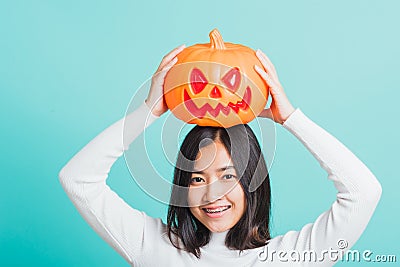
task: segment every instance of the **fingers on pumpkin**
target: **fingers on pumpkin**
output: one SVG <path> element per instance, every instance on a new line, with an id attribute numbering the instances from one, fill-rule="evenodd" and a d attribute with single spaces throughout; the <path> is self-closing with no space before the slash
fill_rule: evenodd
<path id="1" fill-rule="evenodd" d="M 277 89 L 279 88 L 279 84 L 277 84 L 275 80 L 266 72 L 260 67 L 256 65 L 254 67 L 255 69 L 261 76 L 266 82 L 270 88 L 272 94 L 276 93 Z"/>
<path id="2" fill-rule="evenodd" d="M 256 52 L 256 54 L 260 60 L 267 69 L 268 72 L 275 73 L 276 75 L 276 71 L 274 66 L 269 58 L 259 49 Z"/>
<path id="3" fill-rule="evenodd" d="M 162 61 L 159 67 L 159 69 L 160 69 L 164 68 L 166 64 L 167 64 L 179 54 L 185 47 L 185 45 L 180 45 L 182 46 L 177 47 L 170 52 L 165 56 L 164 56 Z"/>
<path id="4" fill-rule="evenodd" d="M 164 67 L 158 70 L 157 71 L 154 75 L 153 78 L 156 78 L 159 84 L 163 84 L 164 80 L 163 80 L 165 77 L 167 73 L 173 66 L 177 61 L 177 58 L 175 57 L 165 65 L 164 66 Z"/>
<path id="5" fill-rule="evenodd" d="M 177 61 L 178 60 L 177 57 L 175 57 L 164 66 L 163 70 L 169 70 Z"/>

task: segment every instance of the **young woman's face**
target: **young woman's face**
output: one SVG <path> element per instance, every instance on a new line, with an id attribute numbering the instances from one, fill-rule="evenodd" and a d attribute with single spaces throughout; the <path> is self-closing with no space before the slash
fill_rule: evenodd
<path id="1" fill-rule="evenodd" d="M 222 232 L 230 229 L 237 223 L 244 213 L 246 204 L 245 194 L 240 184 L 230 156 L 223 144 L 219 142 L 215 142 L 200 149 L 196 159 L 189 187 L 188 199 L 190 207 L 190 210 L 195 217 L 212 232 Z"/>

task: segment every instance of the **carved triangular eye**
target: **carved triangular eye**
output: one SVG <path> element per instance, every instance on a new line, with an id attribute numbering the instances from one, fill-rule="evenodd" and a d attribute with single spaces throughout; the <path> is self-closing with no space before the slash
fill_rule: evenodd
<path id="1" fill-rule="evenodd" d="M 235 92 L 236 92 L 239 87 L 241 79 L 241 75 L 239 69 L 236 67 L 234 67 L 225 74 L 222 78 L 223 83 L 227 86 L 230 91 Z"/>
<path id="2" fill-rule="evenodd" d="M 194 68 L 191 73 L 190 80 L 191 86 L 193 90 L 194 93 L 197 94 L 201 92 L 206 86 L 208 83 L 207 79 L 206 78 L 200 69 Z"/>

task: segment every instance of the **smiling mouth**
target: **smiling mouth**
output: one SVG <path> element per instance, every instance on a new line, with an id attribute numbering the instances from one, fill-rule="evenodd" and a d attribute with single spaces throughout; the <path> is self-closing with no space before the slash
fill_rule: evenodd
<path id="1" fill-rule="evenodd" d="M 226 205 L 228 206 L 223 206 L 215 208 L 209 209 L 211 208 L 202 208 L 202 210 L 203 210 L 207 213 L 211 214 L 220 213 L 225 211 L 231 208 L 231 205 Z"/>
<path id="2" fill-rule="evenodd" d="M 229 102 L 227 106 L 225 106 L 220 103 L 214 108 L 208 103 L 207 103 L 200 107 L 197 107 L 193 100 L 190 97 L 186 90 L 184 90 L 184 102 L 186 107 L 191 114 L 197 118 L 202 119 L 205 115 L 207 111 L 212 117 L 217 117 L 221 111 L 223 114 L 228 115 L 232 109 L 236 114 L 241 110 L 247 110 L 250 104 L 251 98 L 251 91 L 249 86 L 247 86 L 242 100 L 235 103 Z"/>

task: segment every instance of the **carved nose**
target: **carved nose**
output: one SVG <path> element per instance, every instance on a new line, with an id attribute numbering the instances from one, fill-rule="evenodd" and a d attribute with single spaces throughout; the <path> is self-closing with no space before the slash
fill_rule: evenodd
<path id="1" fill-rule="evenodd" d="M 214 86 L 209 95 L 212 98 L 221 98 L 221 93 L 217 86 Z"/>

